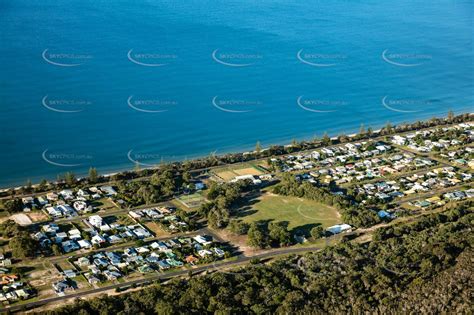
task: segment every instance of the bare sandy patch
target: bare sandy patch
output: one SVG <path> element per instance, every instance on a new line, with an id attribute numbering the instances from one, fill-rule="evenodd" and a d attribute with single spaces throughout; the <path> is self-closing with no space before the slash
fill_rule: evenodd
<path id="1" fill-rule="evenodd" d="M 26 215 L 31 219 L 32 222 L 39 222 L 44 221 L 49 219 L 47 215 L 42 212 L 31 212 Z"/>
<path id="2" fill-rule="evenodd" d="M 216 175 L 226 181 L 229 181 L 233 179 L 238 175 L 232 171 L 220 171 L 222 172 L 217 172 Z"/>
<path id="3" fill-rule="evenodd" d="M 13 220 L 18 224 L 22 226 L 25 226 L 30 225 L 33 223 L 29 216 L 23 213 L 19 213 L 11 216 L 9 217 Z"/>
<path id="4" fill-rule="evenodd" d="M 262 174 L 264 173 L 260 171 L 255 168 L 251 167 L 247 167 L 249 168 L 237 169 L 233 171 L 239 175 L 255 175 L 257 176 Z"/>

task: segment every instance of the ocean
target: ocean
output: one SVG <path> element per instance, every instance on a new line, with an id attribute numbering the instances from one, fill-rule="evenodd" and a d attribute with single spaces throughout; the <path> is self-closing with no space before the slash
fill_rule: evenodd
<path id="1" fill-rule="evenodd" d="M 456 113 L 472 112 L 474 98 L 473 1 L 309 1 L 301 2 L 285 0 L 241 1 L 66 1 L 1 0 L 0 5 L 0 146 L 0 187 L 25 184 L 27 180 L 55 179 L 58 174 L 71 171 L 80 177 L 93 165 L 101 174 L 134 168 L 137 164 L 147 168 L 163 161 L 182 160 L 212 154 L 252 150 L 258 140 L 264 146 L 321 136 L 326 132 L 332 135 L 357 132 L 361 126 L 377 128 L 389 122 L 393 124 L 446 115 L 450 109 Z"/>

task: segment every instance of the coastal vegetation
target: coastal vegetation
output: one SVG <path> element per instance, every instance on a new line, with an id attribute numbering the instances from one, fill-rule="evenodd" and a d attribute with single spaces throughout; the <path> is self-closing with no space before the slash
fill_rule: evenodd
<path id="1" fill-rule="evenodd" d="M 331 138 L 326 134 L 321 138 L 299 142 L 294 140 L 291 145 L 286 146 L 280 145 L 273 145 L 263 150 L 260 144 L 255 146 L 261 149 L 252 152 L 240 153 L 234 153 L 219 155 L 212 154 L 207 157 L 181 162 L 177 161 L 169 164 L 163 165 L 155 169 L 138 169 L 131 171 L 120 172 L 110 176 L 100 176 L 97 172 L 89 173 L 89 177 L 78 178 L 72 173 L 68 173 L 58 176 L 57 182 L 50 182 L 43 180 L 37 185 L 31 186 L 28 184 L 18 189 L 8 189 L 0 192 L 0 197 L 13 196 L 19 194 L 44 192 L 48 190 L 77 187 L 83 187 L 87 185 L 100 183 L 115 182 L 149 177 L 157 173 L 163 168 L 179 173 L 190 172 L 201 172 L 206 170 L 207 168 L 222 165 L 251 161 L 256 159 L 293 153 L 308 150 L 316 149 L 324 146 L 338 144 L 356 140 L 370 139 L 376 137 L 387 136 L 398 133 L 420 130 L 425 128 L 438 127 L 450 124 L 472 121 L 473 117 L 471 114 L 467 113 L 455 116 L 451 111 L 446 118 L 433 118 L 429 120 L 403 124 L 395 125 L 388 123 L 379 130 L 372 130 L 372 128 L 362 129 L 363 133 L 359 133 L 352 136 L 345 135 L 341 135 Z"/>

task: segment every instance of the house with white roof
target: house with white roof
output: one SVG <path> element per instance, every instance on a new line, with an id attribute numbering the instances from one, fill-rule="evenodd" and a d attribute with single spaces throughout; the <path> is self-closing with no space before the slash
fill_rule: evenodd
<path id="1" fill-rule="evenodd" d="M 106 196 L 113 196 L 117 195 L 117 193 L 113 187 L 111 186 L 101 186 L 100 189 Z"/>
<path id="2" fill-rule="evenodd" d="M 83 249 L 88 249 L 92 248 L 92 245 L 90 241 L 81 239 L 82 240 L 77 241 L 78 245 Z"/>
<path id="3" fill-rule="evenodd" d="M 91 240 L 92 244 L 95 245 L 97 244 L 98 245 L 102 244 L 106 242 L 106 239 L 101 236 L 102 235 L 96 234 L 98 235 L 94 235 Z"/>
<path id="4" fill-rule="evenodd" d="M 350 225 L 346 224 L 338 224 L 340 225 L 335 225 L 327 228 L 326 231 L 330 232 L 333 234 L 338 234 L 344 232 L 350 231 L 352 228 Z"/>
<path id="5" fill-rule="evenodd" d="M 212 239 L 210 237 L 201 235 L 198 235 L 193 238 L 193 239 L 200 244 L 204 245 L 208 245 L 212 243 Z"/>
<path id="6" fill-rule="evenodd" d="M 72 190 L 68 189 L 61 190 L 59 194 L 63 197 L 63 199 L 67 200 L 71 200 L 74 199 L 74 194 Z"/>
<path id="7" fill-rule="evenodd" d="M 88 218 L 89 223 L 93 226 L 97 228 L 99 228 L 101 227 L 103 223 L 103 218 L 98 215 L 93 215 Z"/>

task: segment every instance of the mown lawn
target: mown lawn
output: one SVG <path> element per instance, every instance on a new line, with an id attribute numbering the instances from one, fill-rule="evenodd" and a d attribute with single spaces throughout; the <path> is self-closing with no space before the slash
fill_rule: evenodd
<path id="1" fill-rule="evenodd" d="M 248 223 L 261 220 L 280 221 L 287 221 L 289 229 L 295 231 L 299 230 L 307 232 L 314 226 L 319 225 L 326 227 L 341 223 L 338 212 L 335 208 L 325 205 L 315 201 L 300 198 L 276 195 L 269 193 L 265 193 L 256 199 L 254 204 L 241 212 L 240 216 L 243 221 Z"/>

